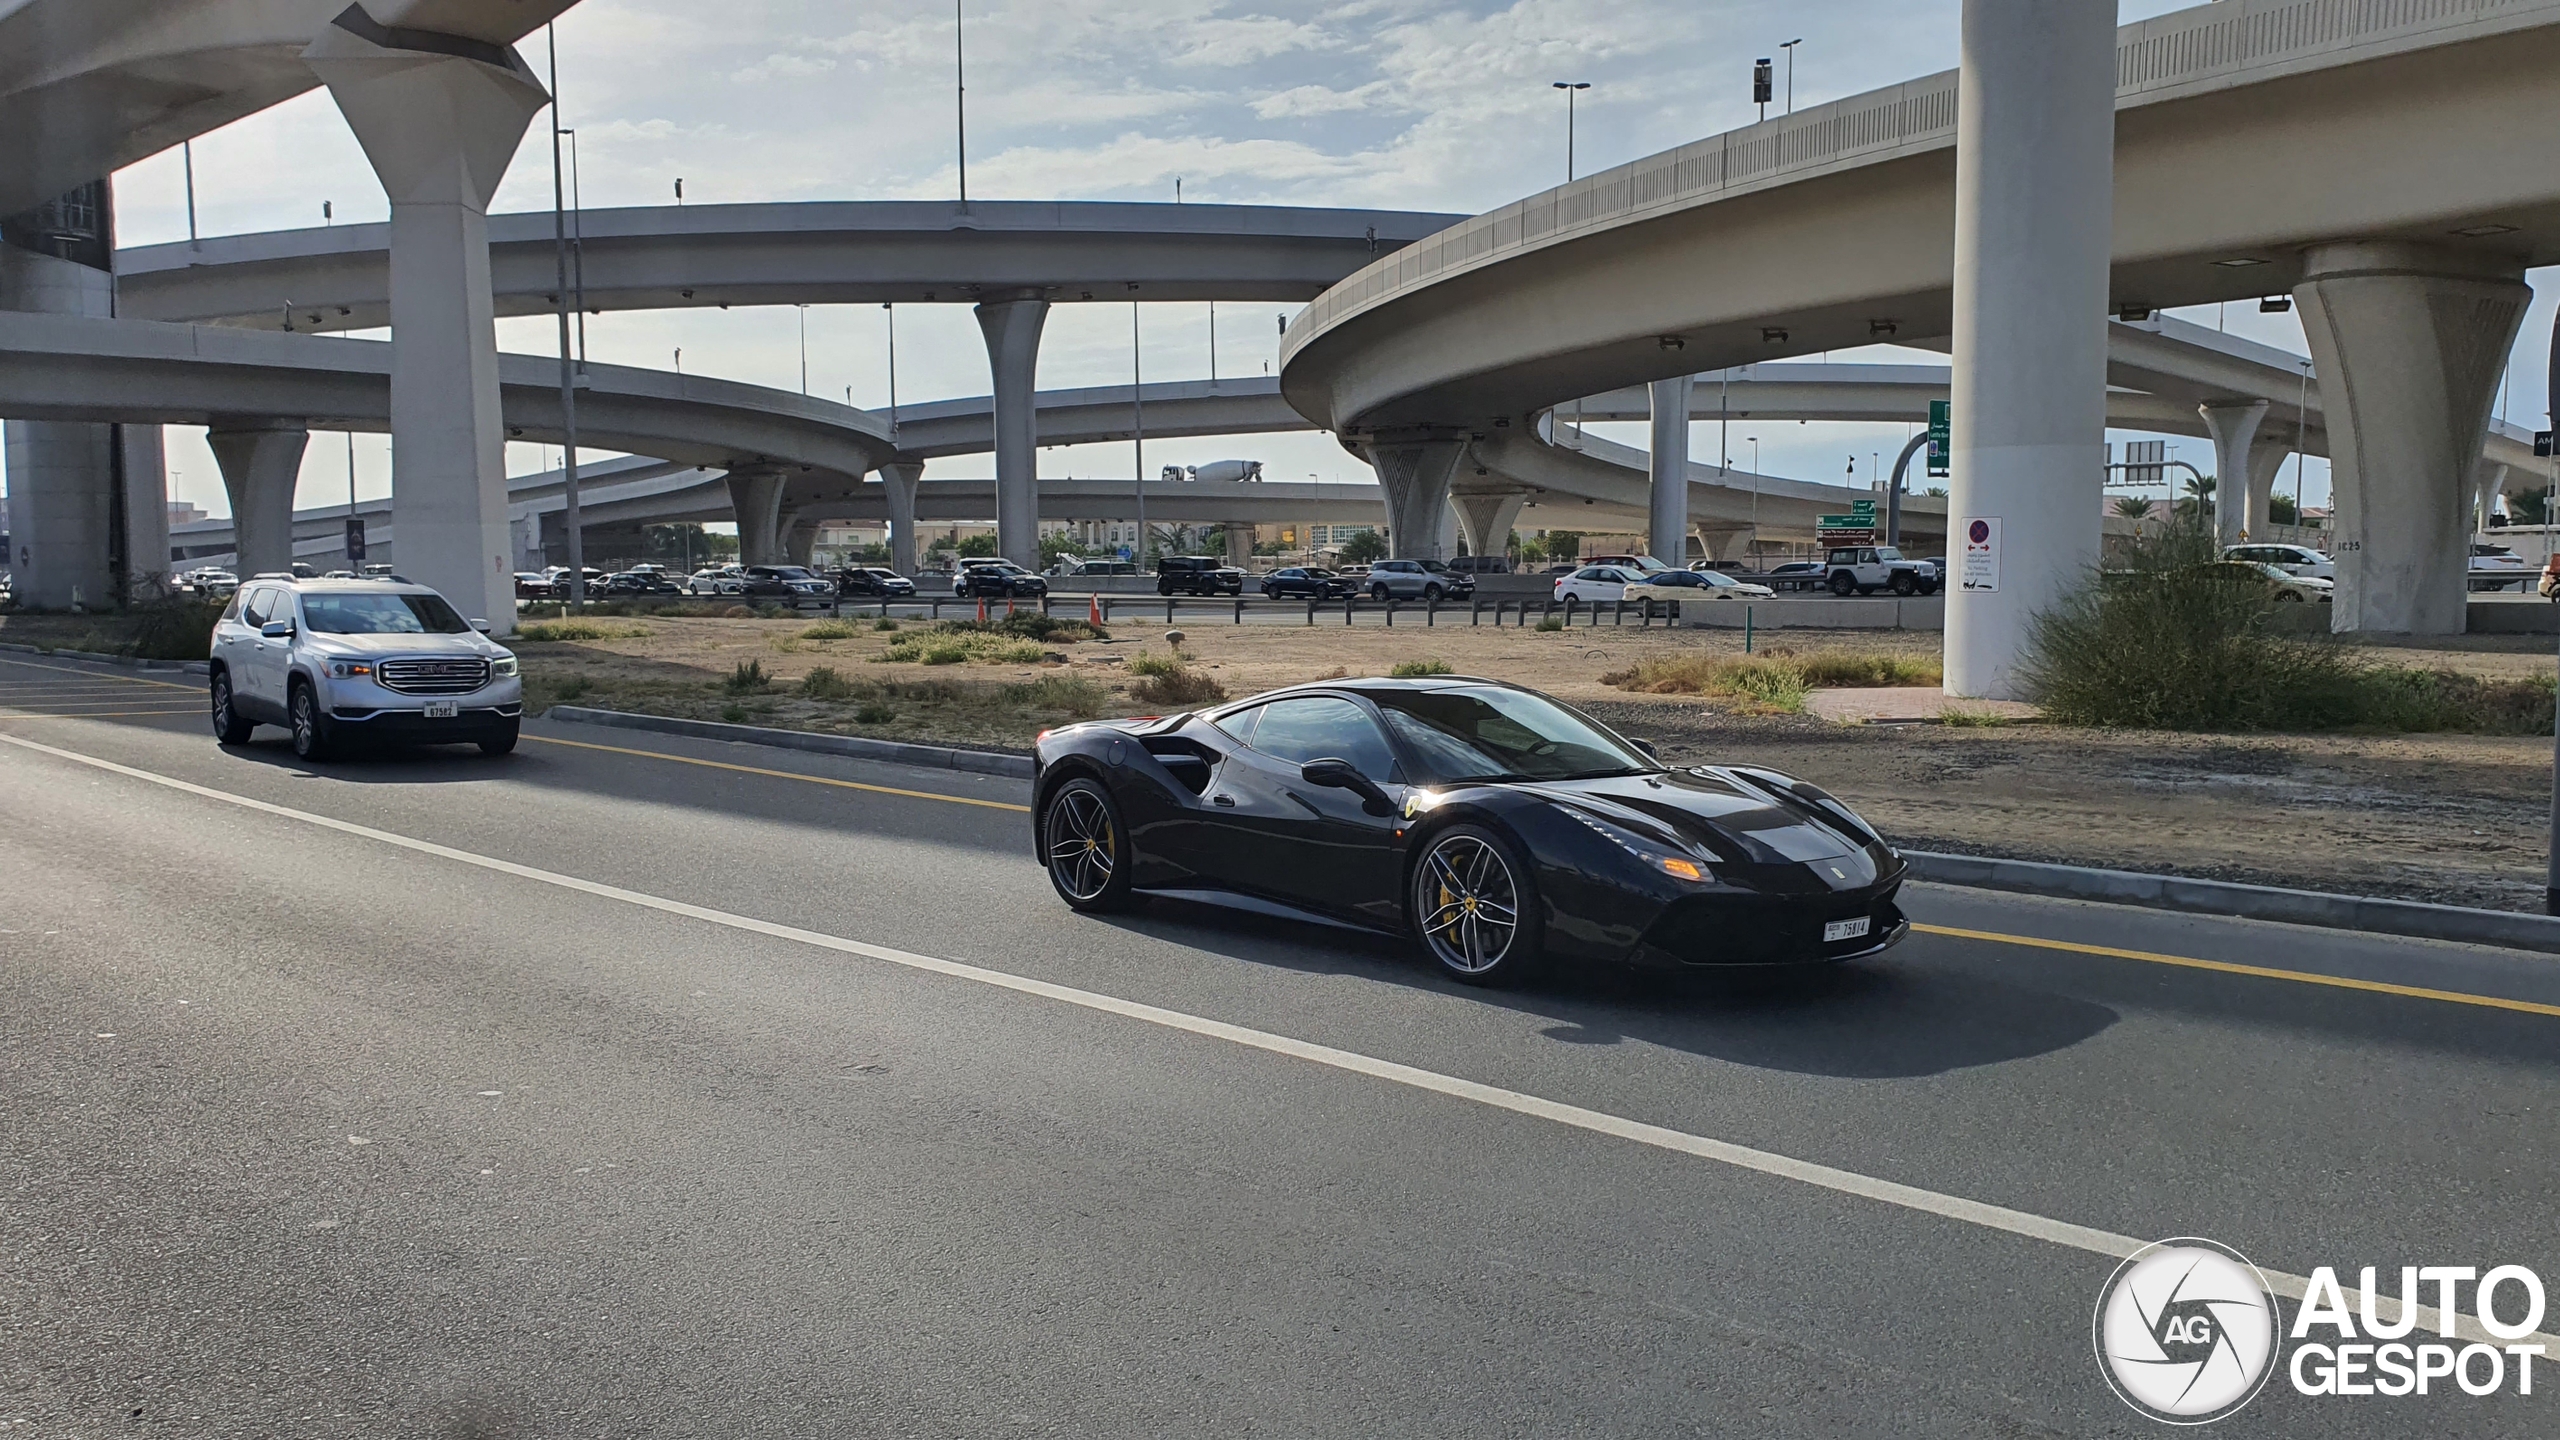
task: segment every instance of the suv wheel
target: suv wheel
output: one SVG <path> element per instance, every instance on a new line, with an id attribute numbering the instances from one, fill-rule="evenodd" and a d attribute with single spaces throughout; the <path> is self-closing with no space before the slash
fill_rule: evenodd
<path id="1" fill-rule="evenodd" d="M 1428 602 L 1435 602 L 1442 598 L 1443 590 L 1437 583 L 1425 585 L 1423 592 L 1423 598 Z"/>
<path id="2" fill-rule="evenodd" d="M 1859 587 L 1853 574 L 1845 569 L 1833 573 L 1829 582 L 1829 587 L 1836 596 L 1845 598 L 1859 591 Z"/>
<path id="3" fill-rule="evenodd" d="M 1916 594 L 1919 588 L 1916 577 L 1908 572 L 1897 572 L 1890 581 L 1890 589 L 1895 595 L 1906 597 Z"/>
<path id="4" fill-rule="evenodd" d="M 1159 595 L 1169 597 L 1174 593 L 1174 585 L 1172 580 L 1168 577 L 1159 579 L 1157 590 Z"/>
<path id="5" fill-rule="evenodd" d="M 230 678 L 226 671 L 217 671 L 211 677 L 210 688 L 211 721 L 218 743 L 226 745 L 244 744 L 249 738 L 255 726 L 236 712 Z"/>
<path id="6" fill-rule="evenodd" d="M 289 722 L 294 752 L 298 758 L 308 762 L 326 759 L 331 748 L 325 717 L 321 715 L 314 691 L 308 682 L 298 678 L 293 681 L 289 703 Z"/>
<path id="7" fill-rule="evenodd" d="M 1373 584 L 1370 593 L 1373 600 L 1381 602 L 1387 601 L 1391 596 L 1391 591 L 1385 583 L 1381 582 Z"/>

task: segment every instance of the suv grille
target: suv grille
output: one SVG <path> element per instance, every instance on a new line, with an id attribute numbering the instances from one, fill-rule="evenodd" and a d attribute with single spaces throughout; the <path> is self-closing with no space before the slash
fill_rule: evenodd
<path id="1" fill-rule="evenodd" d="M 406 694 L 451 695 L 466 694 L 482 688 L 489 682 L 490 664 L 484 657 L 446 659 L 394 659 L 380 662 L 376 671 L 379 683 L 389 689 Z"/>

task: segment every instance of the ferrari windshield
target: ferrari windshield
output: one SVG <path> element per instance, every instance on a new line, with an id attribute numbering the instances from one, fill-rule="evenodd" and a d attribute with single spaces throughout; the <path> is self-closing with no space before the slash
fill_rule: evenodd
<path id="1" fill-rule="evenodd" d="M 305 593 L 302 608 L 310 630 L 320 633 L 357 634 L 461 634 L 469 629 L 460 615 L 439 595 L 428 593 L 323 593 Z"/>
<path id="2" fill-rule="evenodd" d="M 1545 697 L 1513 689 L 1468 686 L 1451 689 L 1373 692 L 1371 696 L 1398 737 L 1413 751 L 1433 783 L 1446 784 L 1470 780 L 1559 780 L 1636 773 L 1658 768 L 1651 759 L 1608 732 Z"/>

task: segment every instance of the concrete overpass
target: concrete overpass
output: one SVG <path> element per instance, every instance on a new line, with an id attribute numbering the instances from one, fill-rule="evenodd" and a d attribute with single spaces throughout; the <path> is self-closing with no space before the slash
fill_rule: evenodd
<path id="1" fill-rule="evenodd" d="M 2324 6 L 2296 0 L 2223 0 L 2115 32 L 2111 231 L 2103 234 L 2106 308 L 2134 312 L 2296 291 L 2323 374 L 2371 404 L 2341 417 L 2335 477 L 2342 534 L 2340 628 L 2442 631 L 2462 624 L 2467 520 L 2488 397 L 2524 303 L 2523 268 L 2560 259 L 2560 155 L 2542 141 L 2560 121 L 2560 0 L 2449 0 L 2427 5 Z M 1951 70 L 1678 147 L 1482 214 L 1346 278 L 1293 319 L 1283 346 L 1283 390 L 1301 413 L 1371 452 L 1389 488 L 1419 511 L 1456 470 L 1463 441 L 1600 389 L 1665 382 L 1698 369 L 1955 332 L 1959 76 Z M 2067 582 L 2084 545 L 2032 546 L 2054 557 L 1999 604 Z M 1980 95 L 2068 90 L 2023 57 Z M 2227 448 L 2246 453 L 2267 412 L 2245 405 L 2223 416 Z M 2036 13 L 1968 0 L 1969 15 Z"/>

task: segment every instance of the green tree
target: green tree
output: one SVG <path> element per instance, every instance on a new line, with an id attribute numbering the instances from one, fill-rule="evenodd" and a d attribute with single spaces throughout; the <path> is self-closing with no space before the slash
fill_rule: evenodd
<path id="1" fill-rule="evenodd" d="M 2269 518 L 2272 523 L 2282 525 L 2294 525 L 2299 523 L 2299 514 L 2295 499 L 2289 495 L 2273 495 L 2269 503 Z"/>
<path id="2" fill-rule="evenodd" d="M 997 536 L 987 533 L 980 533 L 965 537 L 958 543 L 957 554 L 963 558 L 992 558 L 998 554 Z"/>
<path id="3" fill-rule="evenodd" d="M 2147 497 L 2135 496 L 2119 496 L 2113 503 L 2114 512 L 2119 516 L 2136 520 L 2148 519 L 2153 515 L 2154 501 Z"/>
<path id="4" fill-rule="evenodd" d="M 2542 525 L 2550 522 L 2552 490 L 2548 487 L 2538 489 L 2507 492 L 2506 501 L 2511 522 L 2520 525 Z"/>
<path id="5" fill-rule="evenodd" d="M 1579 559 L 1583 537 L 1582 532 L 1560 529 L 1549 529 L 1545 535 L 1544 551 L 1547 558 L 1557 561 L 1566 561 Z"/>
<path id="6" fill-rule="evenodd" d="M 1068 558 L 1082 558 L 1090 552 L 1068 534 L 1060 533 L 1042 537 L 1040 544 L 1040 557 L 1044 566 L 1051 565 Z"/>
<path id="7" fill-rule="evenodd" d="M 1346 563 L 1369 563 L 1388 558 L 1388 546 L 1383 536 L 1373 530 L 1354 535 L 1340 547 L 1340 558 Z"/>
<path id="8" fill-rule="evenodd" d="M 2186 497 L 2177 502 L 2176 511 L 2181 517 L 2201 523 L 2215 514 L 2216 477 L 2199 475 L 2188 478 L 2182 486 Z"/>

